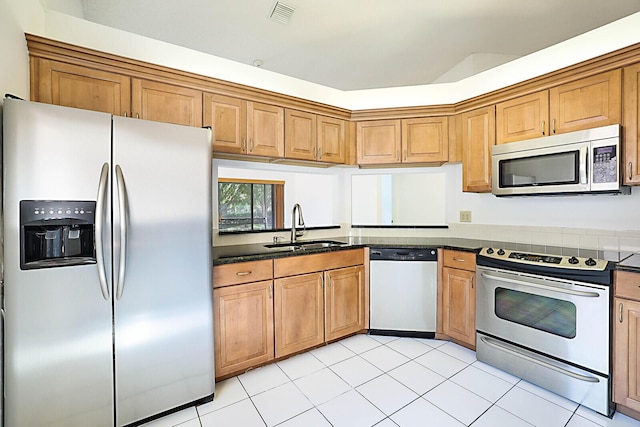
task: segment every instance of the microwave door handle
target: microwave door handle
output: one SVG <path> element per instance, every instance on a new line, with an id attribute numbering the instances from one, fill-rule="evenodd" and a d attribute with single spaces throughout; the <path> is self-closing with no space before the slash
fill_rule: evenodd
<path id="1" fill-rule="evenodd" d="M 588 151 L 589 153 L 588 147 L 580 147 L 579 172 L 580 184 L 588 184 L 587 176 L 588 172 Z"/>

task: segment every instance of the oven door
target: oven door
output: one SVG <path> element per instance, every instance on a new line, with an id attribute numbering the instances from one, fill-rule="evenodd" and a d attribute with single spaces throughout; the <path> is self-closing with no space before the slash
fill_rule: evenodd
<path id="1" fill-rule="evenodd" d="M 476 326 L 478 331 L 584 367 L 608 376 L 609 368 L 609 287 L 605 286 L 576 282 L 477 266 L 477 297 Z"/>

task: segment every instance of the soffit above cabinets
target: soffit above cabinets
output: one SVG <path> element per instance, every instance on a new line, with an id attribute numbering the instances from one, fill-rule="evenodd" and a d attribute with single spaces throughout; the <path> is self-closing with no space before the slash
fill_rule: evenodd
<path id="1" fill-rule="evenodd" d="M 186 0 L 178 2 L 171 0 L 104 1 L 100 0 L 50 0 L 46 6 L 51 10 L 79 14 L 86 20 L 246 64 L 259 64 L 264 69 L 341 90 L 394 87 L 456 81 L 555 44 L 640 11 L 638 0 L 618 0 L 611 2 L 596 0 L 544 0 L 525 2 L 509 0 L 454 0 L 447 2 L 407 0 L 397 3 L 381 0 L 326 0 L 315 2 L 299 0 L 282 0 L 282 5 L 294 10 L 287 25 L 269 18 L 277 2 L 261 0 Z M 80 8 L 69 8 L 69 1 L 80 2 Z"/>

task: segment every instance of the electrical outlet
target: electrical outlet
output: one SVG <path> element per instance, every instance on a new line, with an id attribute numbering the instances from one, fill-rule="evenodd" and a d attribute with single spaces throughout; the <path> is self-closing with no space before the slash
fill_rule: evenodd
<path id="1" fill-rule="evenodd" d="M 465 222 L 469 223 L 472 221 L 471 216 L 471 211 L 460 211 L 460 222 Z"/>

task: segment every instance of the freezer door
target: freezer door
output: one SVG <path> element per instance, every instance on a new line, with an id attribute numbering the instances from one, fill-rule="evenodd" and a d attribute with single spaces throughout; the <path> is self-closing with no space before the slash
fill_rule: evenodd
<path id="1" fill-rule="evenodd" d="M 111 300 L 104 298 L 99 284 L 97 264 L 28 270 L 20 270 L 19 200 L 96 200 L 101 167 L 110 160 L 111 116 L 107 114 L 15 100 L 5 100 L 3 108 L 4 132 L 3 150 L 4 164 L 4 229 L 5 307 L 4 366 L 5 426 L 112 426 L 114 421 L 113 397 L 112 326 Z M 110 241 L 110 225 L 104 228 L 106 242 Z"/>
<path id="2" fill-rule="evenodd" d="M 114 213 L 115 353 L 117 425 L 122 426 L 213 395 L 214 387 L 211 230 L 211 161 L 210 130 L 132 119 L 113 117 Z"/>

